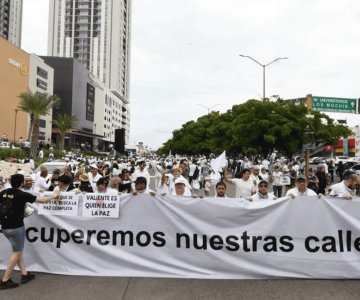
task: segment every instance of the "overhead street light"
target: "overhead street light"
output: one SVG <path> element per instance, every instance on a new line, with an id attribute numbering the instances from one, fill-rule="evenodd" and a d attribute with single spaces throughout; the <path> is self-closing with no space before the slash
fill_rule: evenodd
<path id="1" fill-rule="evenodd" d="M 252 57 L 251 56 L 239 54 L 240 57 L 248 58 L 250 59 L 259 65 L 263 68 L 263 101 L 265 98 L 265 68 L 275 62 L 282 59 L 288 59 L 288 57 L 281 57 L 277 58 L 266 64 L 263 64 L 258 61 Z"/>
<path id="2" fill-rule="evenodd" d="M 202 104 L 197 104 L 203 107 L 208 110 L 208 114 L 210 114 L 210 110 L 215 107 L 219 105 L 222 105 L 220 104 L 216 104 L 210 107 L 205 106 Z"/>

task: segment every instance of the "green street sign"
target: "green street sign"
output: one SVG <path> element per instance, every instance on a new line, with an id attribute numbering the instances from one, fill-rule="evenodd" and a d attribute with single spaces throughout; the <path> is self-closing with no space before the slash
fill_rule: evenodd
<path id="1" fill-rule="evenodd" d="M 357 99 L 353 98 L 345 98 L 325 97 L 313 96 L 312 106 L 312 110 L 315 111 L 339 112 L 346 113 L 356 113 L 356 105 Z"/>

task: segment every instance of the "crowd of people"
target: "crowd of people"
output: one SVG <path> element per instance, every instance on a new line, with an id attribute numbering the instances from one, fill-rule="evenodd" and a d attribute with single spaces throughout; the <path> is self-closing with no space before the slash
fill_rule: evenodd
<path id="1" fill-rule="evenodd" d="M 8 180 L 0 180 L 0 202 L 10 197 L 15 204 L 10 218 L 1 218 L 2 232 L 12 246 L 12 253 L 9 259 L 6 271 L 0 283 L 0 289 L 14 288 L 20 285 L 12 281 L 11 277 L 14 267 L 18 264 L 21 274 L 21 284 L 26 283 L 34 279 L 35 275 L 26 271 L 23 259 L 23 251 L 25 238 L 24 217 L 34 212 L 26 203 L 40 202 L 44 203 L 54 199 L 58 204 L 60 193 L 64 192 L 87 193 L 137 194 L 163 195 L 170 195 L 201 198 L 212 197 L 222 198 L 229 197 L 228 188 L 232 184 L 234 192 L 231 196 L 247 203 L 269 200 L 275 200 L 282 197 L 317 196 L 329 195 L 335 197 L 350 200 L 355 196 L 360 184 L 360 177 L 353 173 L 344 174 L 338 183 L 334 183 L 335 177 L 330 173 L 331 165 L 320 163 L 309 170 L 310 175 L 306 177 L 304 169 L 305 165 L 303 160 L 295 161 L 288 161 L 284 159 L 277 159 L 271 160 L 230 159 L 223 161 L 221 166 L 212 164 L 215 158 L 195 157 L 188 158 L 174 157 L 163 158 L 159 157 L 110 159 L 104 158 L 67 156 L 63 159 L 66 163 L 62 170 L 56 168 L 49 176 L 49 171 L 45 165 L 41 166 L 39 172 L 31 174 L 20 170 Z M 45 191 L 53 191 L 52 195 L 47 197 L 41 197 L 40 193 Z"/>

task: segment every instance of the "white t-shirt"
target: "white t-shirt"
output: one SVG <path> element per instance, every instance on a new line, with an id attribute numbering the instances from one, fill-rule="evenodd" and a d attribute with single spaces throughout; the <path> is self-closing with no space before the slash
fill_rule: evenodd
<path id="1" fill-rule="evenodd" d="M 280 181 L 281 175 L 282 177 L 282 172 L 278 171 L 279 172 L 273 172 L 272 177 L 273 175 L 273 185 L 275 186 L 279 186 L 281 185 Z"/>
<path id="2" fill-rule="evenodd" d="M 276 199 L 276 198 L 272 192 L 268 192 L 266 196 L 260 195 L 262 194 L 257 193 L 251 196 L 251 199 L 254 201 L 272 200 Z"/>
<path id="3" fill-rule="evenodd" d="M 306 193 L 300 193 L 298 189 L 298 188 L 294 187 L 296 188 L 289 189 L 286 194 L 286 196 L 289 196 L 291 194 L 295 196 L 317 196 L 317 194 L 311 189 L 307 188 L 305 192 Z"/>
<path id="4" fill-rule="evenodd" d="M 242 197 L 246 198 L 251 197 L 252 193 L 253 192 L 255 188 L 252 180 L 250 179 L 246 181 L 242 179 L 236 179 L 238 178 L 234 179 L 231 179 L 234 184 L 235 184 L 236 188 L 235 193 L 235 197 L 238 198 Z"/>
<path id="5" fill-rule="evenodd" d="M 345 184 L 343 180 L 342 182 L 335 184 L 330 187 L 331 191 L 330 190 L 329 196 L 340 197 L 342 198 L 348 196 L 352 196 L 356 195 L 356 191 L 354 190 L 349 189 Z"/>

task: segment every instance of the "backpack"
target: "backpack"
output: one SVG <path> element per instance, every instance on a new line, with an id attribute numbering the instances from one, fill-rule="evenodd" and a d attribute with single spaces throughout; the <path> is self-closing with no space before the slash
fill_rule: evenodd
<path id="1" fill-rule="evenodd" d="M 2 224 L 8 220 L 13 213 L 13 201 L 14 195 L 6 191 L 0 198 L 0 224 Z"/>

